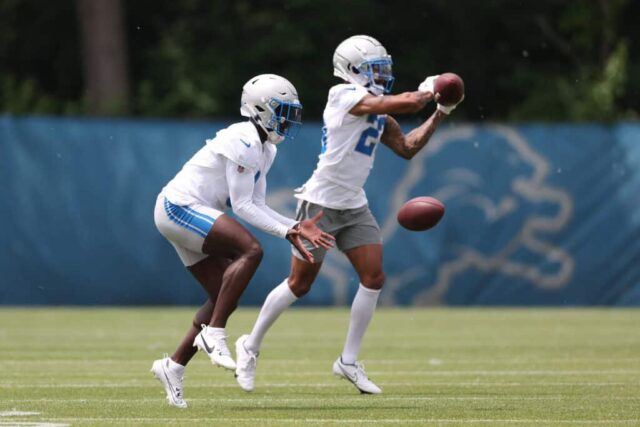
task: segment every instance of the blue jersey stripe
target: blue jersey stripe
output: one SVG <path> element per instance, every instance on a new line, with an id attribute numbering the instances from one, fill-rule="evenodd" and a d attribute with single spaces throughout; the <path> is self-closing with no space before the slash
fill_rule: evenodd
<path id="1" fill-rule="evenodd" d="M 193 216 L 203 220 L 203 221 L 208 222 L 211 226 L 216 221 L 211 217 L 207 215 L 198 212 L 190 208 L 186 207 L 182 208 L 184 209 L 189 213 L 193 215 Z"/>
<path id="2" fill-rule="evenodd" d="M 165 199 L 165 210 L 169 219 L 173 222 L 184 228 L 193 232 L 202 237 L 206 237 L 206 233 L 194 225 L 190 221 L 190 215 L 185 212 L 178 206 L 172 204 Z"/>
<path id="3" fill-rule="evenodd" d="M 191 209 L 176 205 L 173 204 L 165 198 L 164 207 L 168 217 L 171 221 L 177 224 L 181 227 L 193 232 L 202 237 L 205 238 L 209 232 L 215 221 L 214 219 L 209 216 L 199 213 Z"/>

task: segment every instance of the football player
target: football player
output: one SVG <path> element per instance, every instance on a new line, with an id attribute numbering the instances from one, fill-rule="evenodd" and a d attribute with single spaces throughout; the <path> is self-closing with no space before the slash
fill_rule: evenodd
<path id="1" fill-rule="evenodd" d="M 323 230 L 335 236 L 337 246 L 348 258 L 359 277 L 360 284 L 352 304 L 350 321 L 344 349 L 333 365 L 333 372 L 351 382 L 363 393 L 377 394 L 382 390 L 368 378 L 361 363 L 357 359 L 362 340 L 374 312 L 380 291 L 385 281 L 382 265 L 383 249 L 380 228 L 370 211 L 363 187 L 373 165 L 376 150 L 380 142 L 404 159 L 410 159 L 424 147 L 438 126 L 456 107 L 437 104 L 436 111 L 422 124 L 405 135 L 396 120 L 388 114 L 417 112 L 425 107 L 434 97 L 433 83 L 438 76 L 431 76 L 421 83 L 417 91 L 388 95 L 394 81 L 391 58 L 381 43 L 369 36 L 359 35 L 346 39 L 336 48 L 333 58 L 334 75 L 344 81 L 331 88 L 323 115 L 324 125 L 318 164 L 311 177 L 297 192 L 298 203 L 297 218 L 312 218 L 323 210 L 324 216 L 317 224 Z M 308 292 L 321 267 L 326 250 L 305 245 L 314 254 L 314 261 L 310 262 L 300 251 L 294 248 L 290 275 L 269 293 L 264 303 L 251 333 L 240 337 L 236 342 L 237 362 L 236 377 L 239 384 L 246 391 L 253 390 L 257 359 L 262 341 L 268 329 L 286 308 Z"/>
<path id="2" fill-rule="evenodd" d="M 154 215 L 155 223 L 160 232 L 173 246 L 184 265 L 207 292 L 208 299 L 195 315 L 192 325 L 172 356 L 154 361 L 150 370 L 163 385 L 170 405 L 182 408 L 187 406 L 183 394 L 183 374 L 185 366 L 199 349 L 206 353 L 214 364 L 233 370 L 237 367 L 226 344 L 225 328 L 227 320 L 237 306 L 239 298 L 257 269 L 263 255 L 259 242 L 238 222 L 223 212 L 229 208 L 238 216 L 257 228 L 290 241 L 303 258 L 312 265 L 314 258 L 308 248 L 331 248 L 334 238 L 315 226 L 322 213 L 301 222 L 280 215 L 265 204 L 266 178 L 277 152 L 276 145 L 287 139 L 294 139 L 301 122 L 302 107 L 295 87 L 285 78 L 270 73 L 253 77 L 244 85 L 241 100 L 241 114 L 250 120 L 234 124 L 220 131 L 201 148 L 162 190 L 157 199 Z M 302 246 L 301 237 L 306 239 L 308 246 Z"/>

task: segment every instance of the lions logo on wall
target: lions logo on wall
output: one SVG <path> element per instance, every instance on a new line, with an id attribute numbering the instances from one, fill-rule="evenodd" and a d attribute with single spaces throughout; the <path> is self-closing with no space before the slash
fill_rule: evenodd
<path id="1" fill-rule="evenodd" d="M 574 260 L 570 252 L 553 241 L 565 229 L 573 213 L 573 201 L 569 193 L 551 184 L 548 178 L 558 171 L 514 128 L 500 125 L 484 126 L 470 125 L 438 130 L 428 145 L 410 161 L 401 163 L 402 170 L 390 184 L 390 189 L 370 190 L 381 182 L 376 176 L 385 174 L 384 158 L 377 159 L 366 187 L 370 206 L 382 229 L 386 279 L 379 303 L 425 305 L 479 303 L 494 303 L 504 295 L 517 289 L 559 289 L 570 283 L 574 270 Z M 446 215 L 436 227 L 425 232 L 411 232 L 400 227 L 396 220 L 396 214 L 401 205 L 410 198 L 424 195 L 436 197 L 446 205 Z M 313 288 L 329 286 L 332 290 L 334 305 L 348 304 L 350 294 L 357 288 L 358 279 L 346 257 L 336 249 L 327 254 L 319 275 Z M 281 189 L 270 196 L 270 203 L 281 206 L 282 211 L 293 211 L 291 189 Z"/>

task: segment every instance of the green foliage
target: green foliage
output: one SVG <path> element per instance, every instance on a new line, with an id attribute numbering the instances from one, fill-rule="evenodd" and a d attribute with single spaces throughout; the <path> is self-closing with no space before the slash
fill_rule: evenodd
<path id="1" fill-rule="evenodd" d="M 625 38 L 616 37 L 617 24 L 629 3 L 625 0 L 617 0 L 606 2 L 600 2 L 600 8 L 594 7 L 597 3 L 575 1 L 568 3 L 557 20 L 557 31 L 550 27 L 545 31 L 551 34 L 550 38 L 567 59 L 567 67 L 541 75 L 529 74 L 526 83 L 531 89 L 521 103 L 515 105 L 508 117 L 514 120 L 535 120 L 554 121 L 558 120 L 581 121 L 607 121 L 636 118 L 638 114 L 624 107 L 622 100 L 626 96 L 629 83 L 629 70 L 631 66 L 629 51 L 629 44 Z"/>
<path id="2" fill-rule="evenodd" d="M 559 120 L 580 121 L 607 121 L 636 118 L 636 114 L 630 111 L 626 111 L 618 102 L 625 92 L 625 86 L 627 82 L 628 56 L 628 50 L 625 42 L 619 42 L 615 50 L 607 60 L 602 69 L 595 69 L 583 68 L 568 76 L 549 75 L 546 79 L 530 80 L 533 89 L 524 101 L 516 106 L 508 117 L 513 120 L 532 120 L 555 121 Z"/>
<path id="3" fill-rule="evenodd" d="M 82 112 L 82 89 L 81 66 L 74 0 L 58 0 L 44 4 L 38 0 L 2 0 L 0 6 L 0 112 L 10 112 L 16 114 L 76 114 Z"/>
<path id="4" fill-rule="evenodd" d="M 592 78 L 588 75 L 583 78 L 581 84 L 573 87 L 564 82 L 565 86 L 564 91 L 570 93 L 572 87 L 574 92 L 573 97 L 577 102 L 568 102 L 568 115 L 571 120 L 611 120 L 621 117 L 616 102 L 623 93 L 627 77 L 628 51 L 625 42 L 620 42 L 615 50 L 607 60 L 602 70 L 598 70 Z"/>
<path id="5" fill-rule="evenodd" d="M 29 78 L 20 80 L 10 75 L 0 76 L 0 105 L 4 111 L 10 112 L 14 114 L 58 114 L 77 115 L 85 111 L 81 101 L 72 101 L 66 102 L 63 100 L 57 99 L 43 91 L 36 80 Z"/>
<path id="6" fill-rule="evenodd" d="M 0 105 L 6 110 L 18 114 L 25 114 L 29 113 L 44 114 L 56 112 L 55 101 L 50 97 L 44 94 L 39 90 L 37 82 L 31 79 L 18 80 L 12 76 L 2 76 Z"/>
<path id="7" fill-rule="evenodd" d="M 395 92 L 414 90 L 426 76 L 452 70 L 464 78 L 468 92 L 464 104 L 456 110 L 455 118 L 470 120 L 608 121 L 638 118 L 640 101 L 640 27 L 635 22 L 640 14 L 640 2 L 627 0 L 571 1 L 543 0 L 532 2 L 517 0 L 406 1 L 391 5 L 386 0 L 355 0 L 339 3 L 329 0 L 239 0 L 230 2 L 138 0 L 124 3 L 132 89 L 130 104 L 136 116 L 237 117 L 241 87 L 253 75 L 270 72 L 284 75 L 297 86 L 305 109 L 305 119 L 320 119 L 328 88 L 337 81 L 332 75 L 331 59 L 338 42 L 353 34 L 370 34 L 383 42 L 394 58 Z M 45 9 L 38 0 L 7 0 L 0 3 L 0 80 L 3 86 L 0 110 L 23 114 L 38 112 L 69 114 L 84 112 L 82 71 L 75 0 L 58 0 Z"/>

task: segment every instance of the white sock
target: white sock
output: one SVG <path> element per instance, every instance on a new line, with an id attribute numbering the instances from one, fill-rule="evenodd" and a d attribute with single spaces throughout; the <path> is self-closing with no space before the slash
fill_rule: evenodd
<path id="1" fill-rule="evenodd" d="M 294 302 L 298 299 L 288 286 L 288 279 L 286 279 L 272 290 L 267 297 L 261 309 L 258 317 L 251 333 L 245 342 L 245 348 L 251 352 L 258 353 L 264 337 L 268 330 L 279 316 L 283 312 Z"/>
<path id="2" fill-rule="evenodd" d="M 360 284 L 359 288 L 354 298 L 351 309 L 351 315 L 349 327 L 346 340 L 342 354 L 342 362 L 346 364 L 354 364 L 357 358 L 362 340 L 375 310 L 380 290 L 369 289 Z"/>

